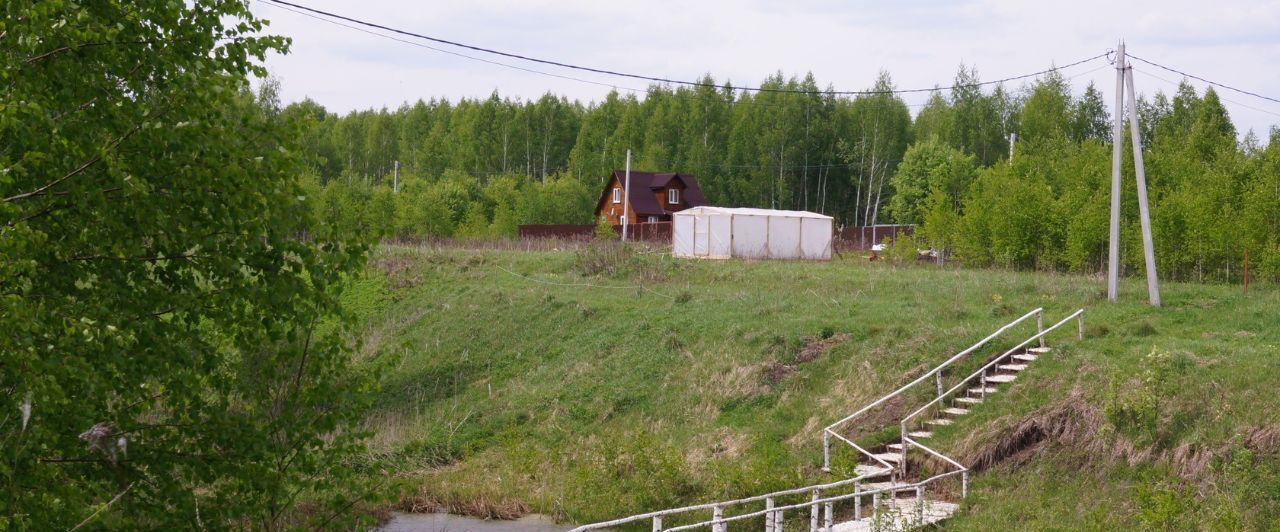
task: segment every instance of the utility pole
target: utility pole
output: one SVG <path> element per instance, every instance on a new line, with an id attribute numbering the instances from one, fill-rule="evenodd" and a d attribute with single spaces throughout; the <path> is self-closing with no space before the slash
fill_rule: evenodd
<path id="1" fill-rule="evenodd" d="M 628 237 L 628 227 L 631 221 L 628 215 L 630 183 L 630 173 L 631 151 L 630 149 L 627 150 L 626 159 L 623 198 L 622 241 L 627 241 Z"/>
<path id="2" fill-rule="evenodd" d="M 1116 68 L 1115 112 L 1113 130 L 1113 150 L 1110 215 L 1108 269 L 1108 287 L 1107 296 L 1109 301 L 1113 302 L 1117 301 L 1118 287 L 1119 234 L 1121 186 L 1122 145 L 1123 141 L 1124 69 L 1125 46 L 1122 41 L 1117 47 Z"/>
<path id="3" fill-rule="evenodd" d="M 395 160 L 393 164 L 393 193 L 398 193 L 398 171 L 399 165 L 398 160 Z"/>
<path id="4" fill-rule="evenodd" d="M 1136 100 L 1132 67 L 1127 67 L 1125 72 L 1127 89 L 1128 110 L 1130 125 L 1140 218 L 1143 241 L 1149 299 L 1151 306 L 1161 307 L 1150 217 L 1140 130 L 1136 106 Z"/>
<path id="5" fill-rule="evenodd" d="M 1113 135 L 1112 188 L 1111 203 L 1108 278 L 1108 299 L 1113 302 L 1117 300 L 1119 263 L 1119 233 L 1122 157 L 1123 129 L 1126 90 L 1135 170 L 1135 175 L 1144 250 L 1144 255 L 1150 304 L 1157 307 L 1161 305 L 1159 292 L 1145 176 L 1145 168 L 1142 155 L 1141 136 L 1136 108 L 1136 97 L 1131 68 L 1126 63 L 1125 46 L 1122 41 L 1117 48 L 1116 67 L 1117 71 L 1115 119 Z"/>

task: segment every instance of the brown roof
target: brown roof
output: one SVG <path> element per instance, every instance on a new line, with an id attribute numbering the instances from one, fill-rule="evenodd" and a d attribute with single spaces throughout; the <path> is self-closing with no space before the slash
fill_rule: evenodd
<path id="1" fill-rule="evenodd" d="M 705 205 L 706 201 L 694 176 L 688 174 L 644 172 L 632 170 L 630 174 L 630 183 L 633 190 L 649 190 L 649 194 L 629 194 L 629 199 L 633 210 L 639 215 L 661 215 L 670 214 L 674 211 L 664 209 L 664 205 L 660 205 L 653 193 L 665 187 L 674 179 L 678 180 L 684 184 L 686 188 L 680 196 L 680 210 L 693 207 Z M 622 170 L 614 170 L 613 175 L 621 183 L 626 183 L 626 172 Z M 609 189 L 605 189 L 597 203 L 604 199 Z"/>

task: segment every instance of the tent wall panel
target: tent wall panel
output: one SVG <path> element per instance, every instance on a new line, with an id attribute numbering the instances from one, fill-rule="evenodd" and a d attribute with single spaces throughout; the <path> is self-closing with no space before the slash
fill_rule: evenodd
<path id="1" fill-rule="evenodd" d="M 801 224 L 801 258 L 816 260 L 827 260 L 831 259 L 832 225 L 832 220 L 817 218 L 803 218 Z"/>
<path id="2" fill-rule="evenodd" d="M 693 241 L 695 217 L 690 215 L 686 216 L 677 215 L 673 217 L 673 256 L 678 257 L 694 257 L 694 245 Z"/>
<path id="3" fill-rule="evenodd" d="M 695 222 L 695 229 L 693 243 L 694 255 L 698 257 L 705 257 L 708 255 L 709 239 L 709 223 L 708 216 L 704 214 L 695 214 L 694 218 Z"/>
<path id="4" fill-rule="evenodd" d="M 801 219 L 797 218 L 777 216 L 773 216 L 768 218 L 768 254 L 769 258 L 788 259 L 800 258 Z"/>
<path id="5" fill-rule="evenodd" d="M 712 258 L 729 258 L 733 255 L 731 254 L 732 232 L 732 215 L 713 215 L 709 217 L 710 226 L 709 235 L 710 238 L 708 256 Z"/>
<path id="6" fill-rule="evenodd" d="M 731 222 L 732 240 L 732 256 L 742 258 L 766 258 L 768 254 L 767 240 L 768 236 L 768 218 L 763 216 L 741 215 L 734 215 Z"/>

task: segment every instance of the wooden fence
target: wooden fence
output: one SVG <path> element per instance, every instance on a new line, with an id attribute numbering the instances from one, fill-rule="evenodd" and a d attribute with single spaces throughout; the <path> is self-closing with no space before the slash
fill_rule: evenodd
<path id="1" fill-rule="evenodd" d="M 596 225 L 562 224 L 534 224 L 518 226 L 518 234 L 521 239 L 539 238 L 590 239 L 594 237 Z M 634 223 L 628 226 L 628 239 L 633 240 L 664 243 L 670 243 L 672 236 L 671 222 Z M 622 231 L 621 225 L 614 225 L 613 229 L 615 233 L 620 236 Z"/>
<path id="2" fill-rule="evenodd" d="M 915 227 L 911 225 L 877 225 L 875 226 L 843 227 L 837 230 L 836 239 L 836 249 L 841 251 L 854 250 L 869 251 L 874 244 L 882 243 L 886 238 L 895 243 L 899 237 L 912 235 Z"/>

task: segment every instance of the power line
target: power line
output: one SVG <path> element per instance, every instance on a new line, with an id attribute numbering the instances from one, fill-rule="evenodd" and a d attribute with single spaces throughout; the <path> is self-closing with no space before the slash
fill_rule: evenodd
<path id="1" fill-rule="evenodd" d="M 264 0 L 258 0 L 264 5 L 302 15 L 319 21 L 405 44 L 498 66 L 541 75 L 615 89 L 628 91 L 634 94 L 648 94 L 651 90 L 641 89 L 557 74 L 477 57 L 448 50 L 404 39 L 322 17 L 283 5 L 276 5 L 268 3 Z M 742 105 L 779 108 L 794 104 L 789 102 L 767 102 L 740 100 L 736 100 L 732 102 L 724 102 L 733 106 Z M 709 100 L 698 95 L 692 95 L 673 91 L 666 95 L 692 100 L 705 101 Z M 903 105 L 912 108 L 924 107 L 928 103 L 910 104 L 904 102 Z"/>
<path id="2" fill-rule="evenodd" d="M 669 84 L 764 93 L 798 93 L 807 94 L 858 95 L 920 93 L 997 84 L 1035 77 L 1095 60 L 1110 55 L 1109 51 L 1062 66 L 1027 74 L 989 81 L 967 84 L 959 84 L 946 87 L 907 89 L 844 91 L 820 90 L 804 90 L 758 87 L 740 87 L 658 77 L 583 66 L 502 51 L 425 35 L 329 12 L 282 0 L 263 0 L 273 4 L 287 6 L 323 16 L 420 39 L 495 55 L 564 68 L 601 74 Z"/>
<path id="3" fill-rule="evenodd" d="M 1237 88 L 1224 84 L 1216 82 L 1175 69 L 1126 53 L 1126 57 L 1138 60 L 1150 65 L 1181 75 L 1188 78 L 1194 79 L 1225 89 L 1277 103 L 1280 103 L 1280 99 L 1274 98 Z"/>
<path id="4" fill-rule="evenodd" d="M 276 5 L 264 2 L 265 5 L 288 11 L 324 22 L 364 33 L 431 50 L 481 62 L 532 73 L 563 79 L 640 93 L 645 90 L 589 80 L 542 71 L 490 60 L 432 46 L 372 31 L 319 16 L 283 5 Z"/>
<path id="5" fill-rule="evenodd" d="M 641 89 L 557 74 L 477 57 L 448 50 L 404 39 L 333 20 L 282 5 L 269 4 L 264 0 L 258 0 L 264 5 L 298 14 L 319 21 L 405 44 L 498 66 L 541 75 L 615 89 L 628 91 L 634 94 L 650 94 L 653 87 L 661 87 L 655 84 L 648 89 Z M 780 108 L 796 104 L 792 102 L 765 102 L 754 100 L 739 100 L 723 102 L 731 106 L 745 105 L 755 107 Z M 679 97 L 688 100 L 707 101 L 710 99 L 697 94 L 689 94 L 676 91 L 665 93 L 665 96 Z M 929 103 L 904 103 L 907 108 L 924 108 Z M 803 93 L 816 96 L 817 92 L 804 92 Z"/>
<path id="6" fill-rule="evenodd" d="M 1255 111 L 1273 115 L 1280 117 L 1280 113 L 1275 112 L 1241 103 L 1236 101 L 1225 98 L 1220 98 L 1222 101 Z M 1133 68 L 1134 71 L 1154 79 L 1162 81 L 1176 87 L 1178 83 L 1137 68 Z"/>

